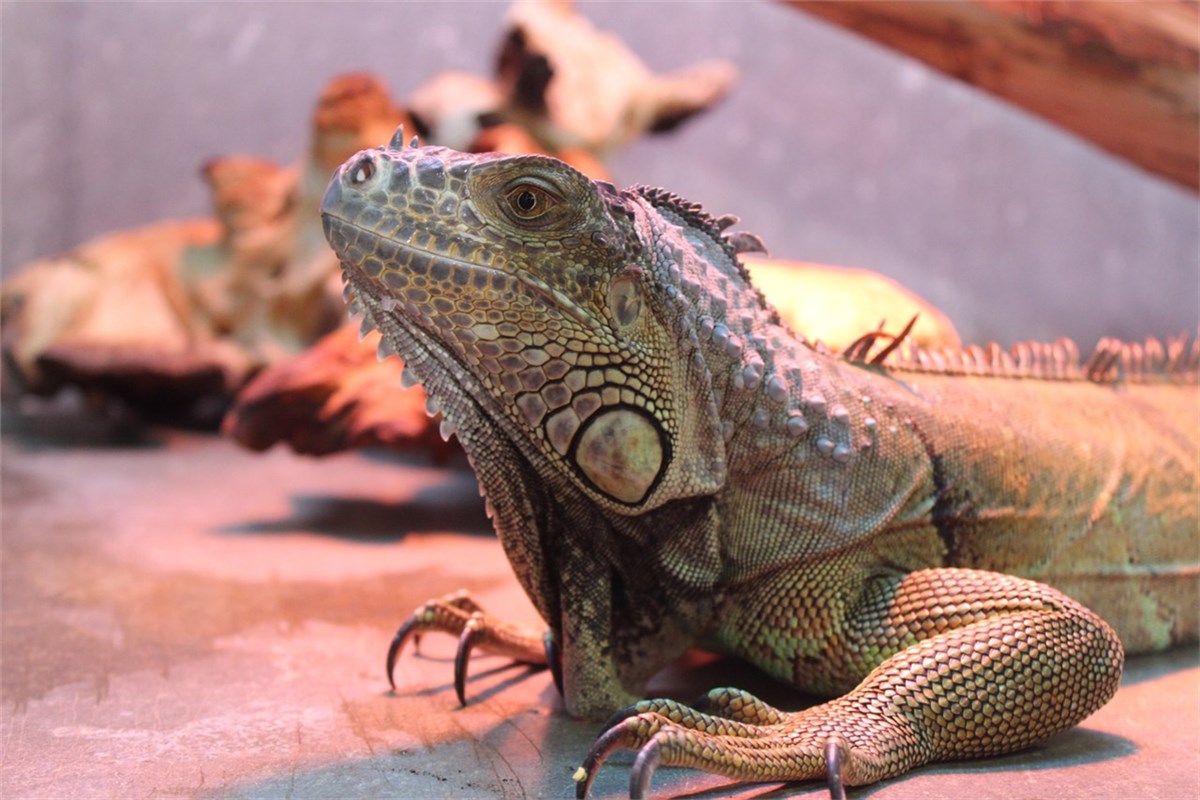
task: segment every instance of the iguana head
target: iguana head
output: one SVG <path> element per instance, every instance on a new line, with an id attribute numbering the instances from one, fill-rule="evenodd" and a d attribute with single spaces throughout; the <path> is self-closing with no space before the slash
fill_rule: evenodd
<path id="1" fill-rule="evenodd" d="M 545 480 L 565 477 L 594 500 L 623 514 L 634 514 L 675 498 L 714 492 L 724 478 L 722 442 L 713 430 L 715 412 L 702 358 L 689 352 L 689 336 L 678 320 L 678 289 L 669 289 L 663 253 L 639 227 L 645 208 L 609 184 L 595 182 L 559 160 L 540 156 L 471 155 L 434 147 L 405 146 L 399 132 L 388 146 L 357 153 L 336 172 L 321 206 L 325 232 L 370 323 L 379 327 L 388 346 L 402 355 L 468 447 L 486 428 L 502 431 Z"/>

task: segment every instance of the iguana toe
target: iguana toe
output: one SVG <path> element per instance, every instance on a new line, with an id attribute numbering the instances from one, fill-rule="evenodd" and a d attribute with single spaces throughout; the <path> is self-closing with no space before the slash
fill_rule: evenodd
<path id="1" fill-rule="evenodd" d="M 691 710 L 717 717 L 757 725 L 773 725 L 782 721 L 785 713 L 759 699 L 746 691 L 730 687 L 714 689 L 697 699 L 691 706 Z"/>
<path id="2" fill-rule="evenodd" d="M 701 767 L 710 771 L 730 774 L 730 767 L 720 768 L 722 760 L 732 764 L 744 763 L 753 768 L 741 755 L 730 756 L 738 747 L 738 743 L 752 747 L 757 740 L 768 744 L 772 734 L 770 726 L 755 725 L 717 714 L 705 713 L 673 700 L 656 699 L 642 701 L 614 714 L 594 743 L 577 775 L 577 798 L 585 798 L 596 772 L 613 752 L 619 749 L 630 749 L 638 751 L 630 776 L 630 797 L 644 797 L 653 774 L 660 764 Z M 706 698 L 717 698 L 711 705 L 718 711 L 738 713 L 731 705 L 721 705 L 720 699 L 737 694 L 749 701 L 745 706 L 757 709 L 770 709 L 781 720 L 782 714 L 749 694 L 735 690 L 723 689 L 710 692 Z"/>

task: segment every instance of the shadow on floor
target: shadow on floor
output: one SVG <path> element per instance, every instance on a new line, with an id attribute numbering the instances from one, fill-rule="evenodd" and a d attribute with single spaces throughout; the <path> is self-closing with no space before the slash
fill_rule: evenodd
<path id="1" fill-rule="evenodd" d="M 406 502 L 396 503 L 370 498 L 351 498 L 334 495 L 307 494 L 292 496 L 292 515 L 278 519 L 250 521 L 218 529 L 219 533 L 233 535 L 255 535 L 304 531 L 351 541 L 384 542 L 401 541 L 408 533 L 446 531 L 453 531 L 483 536 L 493 536 L 492 526 L 484 511 L 484 503 L 473 488 L 438 486 L 419 490 Z"/>

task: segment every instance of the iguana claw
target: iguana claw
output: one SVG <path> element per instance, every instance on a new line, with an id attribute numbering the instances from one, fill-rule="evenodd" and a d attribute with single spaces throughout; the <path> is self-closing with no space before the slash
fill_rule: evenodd
<path id="1" fill-rule="evenodd" d="M 827 784 L 829 792 L 830 800 L 846 800 L 846 793 L 843 776 L 843 765 L 845 757 L 845 750 L 842 741 L 835 738 L 829 740 L 825 747 L 825 754 L 827 774 Z"/>
<path id="2" fill-rule="evenodd" d="M 456 694 L 461 706 L 466 706 L 465 688 L 468 660 L 478 635 L 479 626 L 471 624 L 477 618 L 473 615 L 472 619 L 463 629 L 460 636 L 454 662 L 454 686 Z"/>
<path id="3" fill-rule="evenodd" d="M 390 688 L 395 691 L 394 670 L 396 661 L 406 641 L 412 636 L 417 623 L 417 618 L 415 614 L 405 620 L 394 636 L 387 651 L 386 666 L 386 673 Z"/>
<path id="4" fill-rule="evenodd" d="M 627 736 L 626 731 L 617 725 L 626 718 L 630 709 L 627 709 L 614 715 L 594 742 L 576 776 L 576 800 L 583 800 L 587 797 L 597 771 L 612 751 L 622 746 Z"/>
<path id="5" fill-rule="evenodd" d="M 648 789 L 650 780 L 661 761 L 661 750 L 657 739 L 651 739 L 637 753 L 630 774 L 630 800 L 643 800 Z"/>

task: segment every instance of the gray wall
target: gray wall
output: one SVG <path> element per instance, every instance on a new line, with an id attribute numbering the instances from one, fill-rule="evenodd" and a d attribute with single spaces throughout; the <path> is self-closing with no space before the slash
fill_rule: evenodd
<path id="1" fill-rule="evenodd" d="M 1195 196 L 1107 156 L 1029 116 L 790 9 L 765 3 L 582 3 L 581 8 L 601 27 L 617 32 L 649 65 L 663 70 L 706 57 L 732 58 L 743 72 L 734 94 L 714 111 L 672 136 L 641 141 L 613 161 L 617 182 L 662 184 L 721 213 L 736 213 L 781 256 L 869 267 L 895 276 L 946 310 L 970 340 L 1075 337 L 1086 349 L 1102 334 L 1137 337 L 1193 330 L 1200 319 L 1200 224 Z M 213 155 L 243 153 L 291 161 L 306 147 L 310 110 L 323 83 L 334 73 L 366 69 L 384 78 L 401 99 L 430 75 L 451 67 L 489 73 L 505 5 L 440 3 L 3 4 L 1 8 L 2 144 L 0 263 L 3 273 L 104 232 L 166 218 L 209 213 L 197 166 Z"/>

